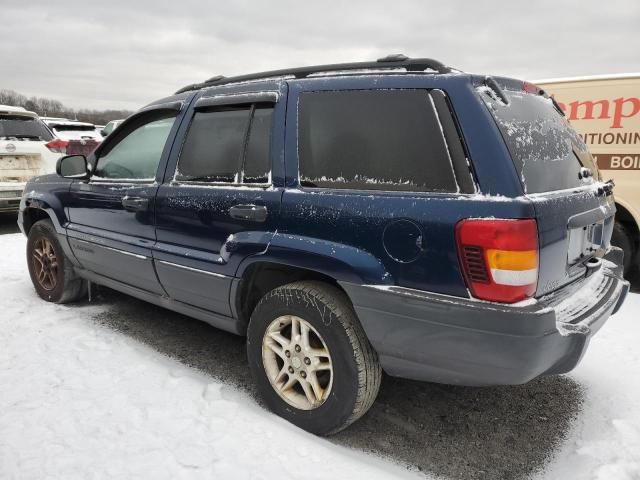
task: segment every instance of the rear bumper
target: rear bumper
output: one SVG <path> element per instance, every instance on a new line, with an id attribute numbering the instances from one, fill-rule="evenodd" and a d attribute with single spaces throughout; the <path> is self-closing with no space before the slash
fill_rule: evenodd
<path id="1" fill-rule="evenodd" d="M 563 373 L 572 370 L 581 359 L 591 338 L 611 315 L 619 309 L 629 289 L 629 284 L 622 277 L 622 257 L 620 249 L 612 248 L 594 273 L 532 303 L 506 305 L 429 293 L 400 287 L 384 286 L 365 286 L 343 283 L 370 341 L 378 353 L 383 367 L 388 374 L 411 379 L 462 385 L 509 385 L 525 383 L 541 375 Z"/>
<path id="2" fill-rule="evenodd" d="M 0 184 L 0 213 L 9 212 L 13 213 L 18 212 L 22 194 L 25 184 L 23 183 L 13 183 L 15 184 L 4 185 Z"/>

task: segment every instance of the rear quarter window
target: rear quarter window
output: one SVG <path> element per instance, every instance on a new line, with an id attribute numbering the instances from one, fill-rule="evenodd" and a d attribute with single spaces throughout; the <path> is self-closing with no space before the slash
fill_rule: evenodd
<path id="1" fill-rule="evenodd" d="M 365 190 L 432 192 L 460 192 L 453 169 L 452 163 L 433 101 L 428 90 L 354 90 L 350 91 L 334 91 L 306 92 L 301 95 L 299 106 L 299 120 L 298 145 L 300 182 L 302 186 Z"/>
<path id="2" fill-rule="evenodd" d="M 509 103 L 504 103 L 490 87 L 478 87 L 478 92 L 494 118 L 508 149 L 522 183 L 525 193 L 538 193 L 579 187 L 585 185 L 578 175 L 583 166 L 591 169 L 596 175 L 595 166 L 585 144 L 566 119 L 554 106 L 551 99 L 542 95 L 506 89 L 502 90 Z"/>

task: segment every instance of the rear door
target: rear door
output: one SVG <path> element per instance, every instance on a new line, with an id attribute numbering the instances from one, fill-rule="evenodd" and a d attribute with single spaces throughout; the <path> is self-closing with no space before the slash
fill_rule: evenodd
<path id="1" fill-rule="evenodd" d="M 602 256 L 609 244 L 613 227 L 615 208 L 608 186 L 601 183 L 595 163 L 581 138 L 572 128 L 557 105 L 533 86 L 527 85 L 529 91 L 524 91 L 522 82 L 509 81 L 504 84 L 500 92 L 485 86 L 478 88 L 479 94 L 493 115 L 512 158 L 526 196 L 534 205 L 538 226 L 540 250 L 540 260 L 537 296 L 550 292 L 585 274 L 587 262 L 594 257 Z"/>
<path id="2" fill-rule="evenodd" d="M 68 209 L 69 223 L 67 229 L 70 244 L 76 257 L 83 267 L 96 273 L 146 291 L 158 294 L 163 293 L 156 276 L 152 262 L 152 246 L 155 241 L 154 214 L 155 206 L 154 200 L 158 187 L 158 177 L 162 175 L 160 165 L 164 165 L 178 124 L 177 119 L 182 103 L 177 102 L 168 106 L 156 108 L 138 115 L 116 134 L 108 139 L 97 153 L 95 170 L 89 181 L 76 181 L 71 185 Z"/>
<path id="3" fill-rule="evenodd" d="M 281 169 L 281 163 L 272 159 L 281 159 L 283 127 L 274 128 L 274 124 L 284 124 L 284 111 L 275 92 L 257 92 L 239 95 L 205 96 L 197 101 L 186 128 L 184 140 L 168 167 L 165 181 L 158 191 L 156 208 L 157 242 L 154 252 L 156 270 L 161 283 L 170 297 L 184 303 L 224 315 L 231 316 L 229 294 L 232 280 L 240 261 L 250 255 L 265 251 L 277 228 L 282 190 L 274 185 L 272 164 Z"/>

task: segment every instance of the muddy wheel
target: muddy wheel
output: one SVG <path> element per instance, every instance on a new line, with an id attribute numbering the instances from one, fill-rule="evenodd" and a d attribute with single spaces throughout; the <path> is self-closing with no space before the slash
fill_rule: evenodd
<path id="1" fill-rule="evenodd" d="M 345 294 L 333 286 L 320 282 L 295 282 L 275 289 L 265 295 L 258 304 L 250 320 L 247 343 L 250 368 L 259 390 L 269 408 L 279 415 L 305 430 L 321 435 L 336 433 L 360 418 L 371 406 L 377 395 L 381 379 L 381 371 L 376 354 L 369 343 Z"/>
<path id="2" fill-rule="evenodd" d="M 85 282 L 76 275 L 70 263 L 62 250 L 52 223 L 48 220 L 40 220 L 29 230 L 27 245 L 27 263 L 32 282 L 38 295 L 45 300 L 56 303 L 66 303 L 74 301 L 81 297 L 86 291 Z"/>

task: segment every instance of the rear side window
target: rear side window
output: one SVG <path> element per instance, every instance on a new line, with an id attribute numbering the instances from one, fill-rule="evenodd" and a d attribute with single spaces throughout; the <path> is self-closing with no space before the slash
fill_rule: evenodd
<path id="1" fill-rule="evenodd" d="M 433 100 L 427 90 L 361 90 L 355 91 L 308 92 L 301 95 L 299 110 L 299 157 L 300 181 L 302 186 L 371 190 L 432 192 L 455 192 L 459 191 L 448 150 L 443 137 L 443 129 L 436 113 Z"/>
<path id="2" fill-rule="evenodd" d="M 501 101 L 493 90 L 483 86 L 478 89 L 480 95 L 491 112 L 502 134 L 522 183 L 525 193 L 538 193 L 573 188 L 584 185 L 579 176 L 580 170 L 583 166 L 595 170 L 594 164 L 585 144 L 565 118 L 554 106 L 552 100 L 541 95 L 505 89 L 503 91 L 508 103 Z"/>
<path id="3" fill-rule="evenodd" d="M 196 111 L 182 149 L 175 178 L 179 181 L 191 181 L 217 183 L 268 183 L 271 166 L 269 152 L 273 107 L 259 107 L 249 106 L 223 110 Z"/>
<path id="4" fill-rule="evenodd" d="M 5 115 L 0 115 L 0 139 L 9 139 L 14 138 L 19 139 L 48 141 L 54 138 L 47 127 L 37 118 L 21 115 Z"/>

